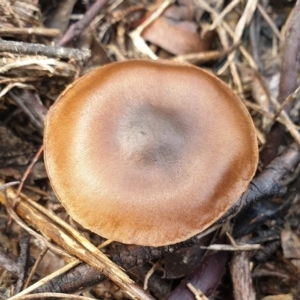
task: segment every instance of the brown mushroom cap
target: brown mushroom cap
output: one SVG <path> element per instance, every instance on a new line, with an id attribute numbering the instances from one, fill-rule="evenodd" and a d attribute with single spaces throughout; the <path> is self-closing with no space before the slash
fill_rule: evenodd
<path id="1" fill-rule="evenodd" d="M 185 240 L 204 230 L 221 217 L 238 199 L 247 187 L 255 172 L 258 158 L 258 150 L 253 123 L 248 112 L 242 103 L 225 84 L 215 77 L 196 67 L 170 62 L 136 60 L 110 64 L 89 73 L 78 80 L 64 92 L 58 101 L 51 108 L 47 117 L 45 133 L 45 161 L 49 177 L 56 194 L 72 218 L 86 228 L 106 238 L 125 243 L 154 246 L 168 245 Z"/>

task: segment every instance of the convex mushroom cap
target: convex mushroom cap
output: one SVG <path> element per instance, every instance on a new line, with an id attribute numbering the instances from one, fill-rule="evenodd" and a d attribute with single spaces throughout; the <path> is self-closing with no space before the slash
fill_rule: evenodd
<path id="1" fill-rule="evenodd" d="M 246 189 L 255 172 L 258 158 L 258 150 L 254 127 L 250 115 L 242 103 L 225 84 L 212 75 L 196 67 L 165 61 L 135 60 L 110 64 L 92 71 L 78 80 L 67 89 L 49 111 L 46 122 L 45 137 L 45 161 L 50 180 L 56 194 L 71 217 L 84 227 L 106 238 L 125 243 L 154 246 L 167 245 L 183 241 L 206 229 L 221 217 L 239 198 Z"/>

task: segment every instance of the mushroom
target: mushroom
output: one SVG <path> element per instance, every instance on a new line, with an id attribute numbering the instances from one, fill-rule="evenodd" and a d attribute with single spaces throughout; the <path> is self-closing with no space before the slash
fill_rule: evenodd
<path id="1" fill-rule="evenodd" d="M 166 61 L 133 60 L 124 62 L 113 63 L 99 68 L 83 76 L 68 88 L 51 108 L 47 116 L 44 141 L 45 145 L 45 161 L 48 174 L 54 191 L 71 217 L 84 227 L 106 238 L 129 244 L 156 246 L 168 245 L 183 241 L 205 230 L 229 210 L 246 189 L 255 172 L 258 159 L 258 149 L 254 127 L 251 117 L 242 103 L 226 85 L 214 76 L 203 70 L 193 66 Z"/>

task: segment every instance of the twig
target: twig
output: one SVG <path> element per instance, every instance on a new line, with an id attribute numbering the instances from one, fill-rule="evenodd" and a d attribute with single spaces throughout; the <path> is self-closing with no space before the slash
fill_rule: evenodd
<path id="1" fill-rule="evenodd" d="M 12 255 L 8 253 L 5 253 L 0 247 L 0 266 L 2 270 L 4 269 L 13 274 L 14 277 L 17 277 L 20 272 L 20 267 L 17 263 L 16 261 L 17 259 Z"/>
<path id="2" fill-rule="evenodd" d="M 194 287 L 191 283 L 187 283 L 187 286 L 190 291 L 194 294 L 196 300 L 208 300 L 208 298 L 199 290 Z"/>
<path id="3" fill-rule="evenodd" d="M 276 120 L 285 126 L 290 133 L 292 137 L 293 137 L 299 148 L 300 148 L 300 138 L 299 127 L 294 124 L 291 120 L 286 112 L 278 110 L 280 106 L 278 102 L 273 98 L 271 97 L 272 102 L 276 108 L 279 112 L 279 116 L 276 116 Z M 251 108 L 269 118 L 275 120 L 275 115 L 272 114 L 267 112 L 262 109 L 257 105 L 246 100 L 243 101 L 246 106 Z"/>
<path id="4" fill-rule="evenodd" d="M 143 286 L 144 290 L 148 290 L 148 283 L 150 278 L 154 273 L 158 265 L 159 261 L 157 261 L 157 262 L 153 264 L 153 265 L 147 273 L 144 280 L 144 284 Z"/>
<path id="5" fill-rule="evenodd" d="M 91 55 L 90 50 L 86 49 L 81 49 L 83 50 L 61 47 L 51 46 L 40 44 L 34 43 L 30 43 L 11 41 L 0 40 L 0 52 L 7 52 L 16 54 L 35 55 L 43 55 L 49 57 L 59 58 L 64 59 L 74 59 L 78 61 L 86 61 Z"/>
<path id="6" fill-rule="evenodd" d="M 70 42 L 72 40 L 78 37 L 82 32 L 92 21 L 98 14 L 107 2 L 107 0 L 97 0 L 90 8 L 85 14 L 84 17 L 74 24 L 70 26 L 66 33 L 64 35 L 60 40 L 58 43 L 59 46 L 63 46 Z"/>
<path id="7" fill-rule="evenodd" d="M 173 0 L 164 0 L 160 5 L 157 10 L 156 10 L 140 25 L 134 30 L 129 33 L 129 35 L 131 38 L 134 45 L 140 53 L 144 54 L 145 55 L 154 60 L 157 60 L 158 58 L 153 52 L 142 37 L 142 32 L 150 25 L 159 17 L 163 14 L 163 12 L 175 1 Z"/>
<path id="8" fill-rule="evenodd" d="M 277 119 L 277 118 L 280 114 L 283 109 L 299 96 L 300 89 L 300 85 L 296 90 L 285 99 L 281 104 L 281 106 L 278 102 L 278 108 L 276 108 L 277 111 L 275 115 L 274 116 L 274 120 Z"/>
<path id="9" fill-rule="evenodd" d="M 271 28 L 274 33 L 276 36 L 280 41 L 281 42 L 283 42 L 283 39 L 278 29 L 271 18 L 270 17 L 267 13 L 262 5 L 258 3 L 257 7 L 259 11 L 265 20 Z"/>
<path id="10" fill-rule="evenodd" d="M 220 59 L 227 55 L 237 47 L 239 46 L 237 45 L 236 45 L 222 51 L 217 50 L 204 52 L 195 53 L 191 53 L 182 55 L 175 56 L 175 57 L 171 59 L 178 62 L 187 62 L 193 64 L 202 64 Z"/>
<path id="11" fill-rule="evenodd" d="M 34 275 L 40 263 L 48 251 L 49 249 L 46 245 L 45 247 L 42 251 L 39 256 L 36 260 L 31 270 L 25 283 L 23 288 L 26 289 L 30 283 L 32 278 Z"/>
<path id="12" fill-rule="evenodd" d="M 41 134 L 43 133 L 44 124 L 44 120 L 46 113 L 47 109 L 43 105 L 37 93 L 29 91 L 28 89 L 36 89 L 31 85 L 24 84 L 18 83 L 14 83 L 9 85 L 4 88 L 3 92 L 8 92 L 8 96 L 23 110 L 25 114 L 27 114 L 33 124 L 34 124 Z M 15 88 L 12 91 L 11 88 Z M 21 89 L 16 89 L 16 87 Z"/>
<path id="13" fill-rule="evenodd" d="M 63 299 L 63 298 L 75 300 L 93 300 L 96 298 L 92 298 L 83 296 L 71 295 L 59 293 L 37 293 L 39 294 L 34 294 L 22 296 L 21 298 L 15 298 L 13 297 L 8 299 L 8 300 L 15 299 L 23 300 L 32 299 L 43 299 L 43 298 L 47 299 L 56 298 Z"/>
<path id="14" fill-rule="evenodd" d="M 61 34 L 60 30 L 56 29 L 52 29 L 40 27 L 32 27 L 30 28 L 0 28 L 0 36 L 22 35 L 35 35 L 52 37 L 56 37 L 61 35 Z"/>
<path id="15" fill-rule="evenodd" d="M 12 182 L 6 183 L 0 186 L 0 191 L 2 191 L 8 188 L 9 187 L 14 186 L 12 185 L 16 185 L 20 183 L 20 181 L 14 181 Z"/>
<path id="16" fill-rule="evenodd" d="M 40 280 L 29 287 L 26 286 L 29 281 L 29 276 L 25 286 L 26 287 L 28 288 L 25 289 L 17 295 L 14 296 L 17 300 L 20 296 L 23 300 L 22 296 L 26 295 L 42 286 L 48 282 L 63 274 L 69 270 L 73 269 L 75 267 L 81 263 L 81 261 L 77 259 L 74 259 L 74 260 L 66 265 L 47 276 L 44 277 Z M 99 245 L 97 249 L 102 249 L 108 245 L 112 242 L 111 240 L 107 240 Z M 47 246 L 43 252 L 44 254 L 48 250 Z M 33 270 L 31 273 L 34 274 Z"/>
<path id="17" fill-rule="evenodd" d="M 237 67 L 234 61 L 229 61 L 229 65 L 233 80 L 237 88 L 239 94 L 243 94 L 243 90 L 241 80 L 238 72 Z M 207 1 L 203 0 L 195 0 L 195 3 L 200 7 L 210 13 L 213 21 L 218 18 L 219 15 L 217 11 L 208 4 Z M 229 44 L 228 37 L 225 30 L 225 28 L 226 27 L 218 25 L 216 30 L 219 36 L 220 41 L 224 49 L 228 49 L 229 48 Z M 223 26 L 223 22 L 225 24 L 224 20 L 223 19 L 221 23 Z"/>
<path id="18" fill-rule="evenodd" d="M 77 260 L 75 260 L 49 275 L 43 278 L 29 287 L 25 289 L 24 290 L 13 297 L 10 299 L 16 299 L 14 300 L 20 299 L 24 299 L 23 297 L 28 294 L 40 287 L 46 283 L 50 281 L 56 277 L 64 273 L 73 268 L 79 264 L 80 264 L 80 261 L 76 259 Z"/>
<path id="19" fill-rule="evenodd" d="M 246 25 L 250 22 L 255 11 L 257 6 L 258 0 L 250 0 L 246 2 L 246 5 L 242 15 L 237 24 L 235 28 L 234 34 L 233 41 L 235 44 L 239 42 L 241 38 L 244 31 Z M 219 71 L 218 74 L 222 74 L 226 69 L 230 63 L 230 62 L 234 60 L 236 53 L 236 51 L 234 51 L 229 54 L 227 62 L 224 65 Z"/>
<path id="20" fill-rule="evenodd" d="M 25 172 L 20 181 L 20 183 L 16 192 L 16 197 L 14 200 L 13 207 L 19 202 L 18 198 L 22 190 L 24 184 L 31 171 L 35 164 L 38 160 L 44 149 L 44 145 L 42 145 L 37 152 L 29 166 L 27 167 Z"/>
<path id="21" fill-rule="evenodd" d="M 199 248 L 204 249 L 220 251 L 229 251 L 236 252 L 245 251 L 250 252 L 248 251 L 260 250 L 264 248 L 259 244 L 240 244 L 233 246 L 234 245 L 218 244 L 213 244 L 207 247 L 203 246 L 202 246 Z"/>
<path id="22" fill-rule="evenodd" d="M 27 275 L 29 267 L 29 259 L 30 253 L 29 255 L 30 247 L 30 243 L 29 245 L 30 239 L 30 235 L 25 231 L 21 234 L 19 244 L 20 248 L 20 252 L 18 260 L 18 264 L 20 273 L 18 275 L 18 280 L 15 286 L 15 293 L 19 293 L 19 292 L 22 288 L 23 287 L 25 278 Z"/>
<path id="23" fill-rule="evenodd" d="M 239 300 L 247 299 L 248 300 L 255 300 L 256 298 L 255 292 L 253 287 L 250 268 L 250 264 L 249 260 L 250 254 L 246 252 L 236 252 L 231 263 L 231 272 L 234 289 L 234 299 Z"/>
<path id="24" fill-rule="evenodd" d="M 210 25 L 206 28 L 205 29 L 202 33 L 202 35 L 208 31 L 212 31 L 216 29 L 216 28 L 228 13 L 232 11 L 236 5 L 237 6 L 240 2 L 240 0 L 234 0 L 230 2 L 229 3 L 213 21 L 211 25 Z"/>

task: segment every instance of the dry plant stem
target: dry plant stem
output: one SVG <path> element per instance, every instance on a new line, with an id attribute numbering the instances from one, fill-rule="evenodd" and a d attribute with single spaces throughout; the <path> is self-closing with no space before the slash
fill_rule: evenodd
<path id="1" fill-rule="evenodd" d="M 9 85 L 4 88 L 1 94 L 5 92 L 8 92 L 9 97 L 19 106 L 30 119 L 31 121 L 42 135 L 44 125 L 43 122 L 43 114 L 44 108 L 40 101 L 37 94 L 33 92 L 29 92 L 28 89 L 29 88 L 33 89 L 35 87 L 26 85 L 19 83 L 14 83 Z M 17 93 L 15 89 L 11 90 L 11 89 L 16 87 L 23 88 L 21 97 L 19 93 Z"/>
<path id="2" fill-rule="evenodd" d="M 300 86 L 291 94 L 280 104 L 277 102 L 278 103 L 276 109 L 277 111 L 275 115 L 274 114 L 274 119 L 275 121 L 280 114 L 282 110 L 294 100 L 297 98 L 300 91 Z M 277 99 L 273 100 L 275 102 L 276 100 Z"/>
<path id="3" fill-rule="evenodd" d="M 1 269 L 4 269 L 11 273 L 16 277 L 20 274 L 20 268 L 16 261 L 15 257 L 8 254 L 3 251 L 1 247 L 0 250 L 0 265 Z"/>
<path id="4" fill-rule="evenodd" d="M 258 0 L 250 0 L 246 2 L 246 5 L 242 15 L 237 24 L 235 28 L 233 40 L 235 44 L 239 42 L 241 38 L 245 28 L 252 18 L 254 13 L 257 6 Z M 236 53 L 236 51 L 234 51 L 228 56 L 228 60 L 226 64 L 219 70 L 219 74 L 222 74 L 226 69 L 230 63 L 230 62 L 234 60 Z"/>
<path id="5" fill-rule="evenodd" d="M 234 245 L 218 244 L 213 244 L 207 247 L 202 246 L 199 248 L 204 249 L 220 251 L 230 251 L 235 252 L 244 251 L 248 251 L 260 250 L 264 248 L 261 245 L 257 244 L 244 244 Z"/>
<path id="6" fill-rule="evenodd" d="M 69 43 L 73 39 L 78 37 L 83 31 L 93 20 L 96 17 L 107 2 L 107 0 L 97 0 L 90 8 L 85 14 L 83 18 L 74 24 L 70 26 L 70 27 L 58 43 L 59 46 L 63 46 Z"/>
<path id="7" fill-rule="evenodd" d="M 143 288 L 144 290 L 148 290 L 148 283 L 150 278 L 154 273 L 158 265 L 159 261 L 158 261 L 154 264 L 153 265 L 147 273 L 145 277 L 144 282 Z"/>
<path id="8" fill-rule="evenodd" d="M 238 93 L 241 94 L 243 93 L 243 90 L 241 81 L 236 65 L 233 61 L 230 61 L 229 64 L 230 70 L 232 74 L 233 80 L 235 84 L 237 87 Z M 219 15 L 217 11 L 212 8 L 206 1 L 202 0 L 196 0 L 196 2 L 200 7 L 204 9 L 209 13 L 211 14 L 211 17 L 213 21 L 218 18 Z M 218 27 L 216 29 L 219 36 L 220 41 L 224 49 L 228 49 L 229 48 L 229 44 L 228 37 L 226 33 L 226 31 L 223 26 L 216 26 Z M 224 23 L 222 22 L 221 21 L 221 25 Z"/>
<path id="9" fill-rule="evenodd" d="M 80 49 L 74 49 L 62 47 L 51 46 L 47 46 L 42 44 L 11 41 L 0 40 L 0 52 L 6 52 L 15 54 L 34 55 L 43 55 L 47 57 L 51 57 L 65 59 L 73 59 L 77 61 L 86 61 L 91 55 L 90 50 L 86 49 L 78 50 Z"/>
<path id="10" fill-rule="evenodd" d="M 187 283 L 187 286 L 190 291 L 194 294 L 196 300 L 208 300 L 208 298 L 199 290 L 194 287 L 191 283 Z"/>
<path id="11" fill-rule="evenodd" d="M 83 296 L 71 295 L 59 293 L 37 293 L 39 294 L 26 295 L 19 298 L 17 298 L 21 300 L 30 299 L 43 299 L 56 298 L 62 299 L 81 300 L 95 300 L 95 298 L 92 298 Z M 8 299 L 9 300 L 14 299 L 18 299 L 13 297 Z"/>
<path id="12" fill-rule="evenodd" d="M 28 277 L 24 285 L 24 289 L 26 289 L 30 283 L 32 278 L 34 275 L 40 263 L 44 257 L 47 252 L 49 248 L 46 246 L 40 254 L 38 258 L 35 262 L 33 267 L 32 268 Z"/>
<path id="13" fill-rule="evenodd" d="M 297 0 L 295 6 L 294 13 L 291 19 L 290 25 L 285 39 L 284 46 L 280 75 L 281 73 L 280 80 L 278 102 L 281 103 L 292 93 L 293 93 L 297 86 L 297 82 L 298 66 L 299 64 L 297 59 L 299 54 L 300 42 L 300 0 Z M 271 130 L 268 136 L 266 144 L 261 154 L 262 161 L 265 165 L 275 158 L 277 153 L 278 148 L 281 144 L 284 137 L 285 132 L 285 128 L 280 124 L 276 123 Z M 291 104 L 285 107 L 285 111 L 288 113 L 292 107 Z"/>
<path id="14" fill-rule="evenodd" d="M 29 227 L 20 219 L 18 215 L 6 202 L 6 197 L 2 194 L 0 192 L 0 203 L 5 204 L 6 204 L 7 211 L 10 217 L 22 228 L 28 232 L 33 236 L 39 240 L 40 240 L 46 245 L 55 253 L 64 257 L 69 257 L 71 256 L 58 247 L 50 243 L 49 243 L 47 239 L 40 235 Z"/>
<path id="15" fill-rule="evenodd" d="M 143 299 L 147 300 L 154 299 L 148 295 L 138 286 L 117 266 L 113 263 L 99 250 L 69 225 L 60 220 L 58 224 L 53 222 L 53 219 L 57 220 L 59 218 L 49 212 L 38 204 L 23 195 L 20 195 L 21 200 L 18 204 L 15 209 L 18 214 L 32 226 L 39 229 L 42 233 L 53 240 L 60 245 L 70 253 L 102 272 L 106 276 L 108 277 L 118 285 L 131 296 L 135 299 Z M 7 198 L 11 200 L 16 198 L 16 193 L 11 189 L 7 189 Z M 46 215 L 40 212 L 47 211 Z M 1 203 L 5 200 L 0 198 Z M 51 215 L 51 219 L 49 219 L 49 215 Z M 59 225 L 63 227 L 62 229 Z M 73 237 L 77 239 L 76 241 Z"/>
<path id="16" fill-rule="evenodd" d="M 187 62 L 193 64 L 203 64 L 209 62 L 215 61 L 222 58 L 227 55 L 237 47 L 233 46 L 228 49 L 221 51 L 210 51 L 197 53 L 193 53 L 181 55 L 174 57 L 172 60 L 179 62 Z"/>
<path id="17" fill-rule="evenodd" d="M 251 254 L 247 252 L 238 252 L 235 253 L 231 263 L 231 272 L 232 280 L 234 288 L 234 300 L 243 300 L 245 299 L 250 300 L 255 300 L 256 298 L 255 292 L 252 283 L 249 258 Z"/>
<path id="18" fill-rule="evenodd" d="M 20 273 L 19 273 L 17 282 L 15 285 L 14 293 L 19 293 L 23 287 L 25 278 L 27 276 L 29 269 L 29 259 L 30 253 L 29 255 L 30 247 L 29 243 L 30 241 L 30 234 L 25 231 L 21 234 L 19 244 L 20 251 L 18 259 L 18 264 L 20 268 Z"/>
<path id="19" fill-rule="evenodd" d="M 72 269 L 81 263 L 81 261 L 77 259 L 75 259 L 75 260 L 66 265 L 58 270 L 47 276 L 43 278 L 29 287 L 27 288 L 17 295 L 15 295 L 15 299 L 19 299 L 17 298 L 22 296 L 26 295 L 42 286 L 48 282 L 59 276 Z M 98 246 L 98 249 L 102 249 L 108 245 L 112 242 L 111 240 L 107 240 Z M 27 287 L 29 282 L 30 282 L 30 276 L 29 276 L 25 285 L 25 287 Z M 33 275 L 35 271 L 33 266 L 31 273 Z M 45 254 L 48 249 L 47 246 L 43 252 Z M 39 265 L 36 262 L 35 266 Z M 42 258 L 43 256 L 44 255 L 39 256 Z"/>
<path id="20" fill-rule="evenodd" d="M 38 160 L 44 149 L 44 146 L 42 145 L 37 152 L 29 166 L 27 168 L 21 180 L 16 193 L 16 197 L 13 204 L 13 206 L 14 208 L 18 201 L 18 198 L 22 190 L 23 186 L 31 171 L 35 164 Z"/>
<path id="21" fill-rule="evenodd" d="M 6 183 L 0 186 L 0 191 L 2 191 L 9 187 L 16 185 L 20 183 L 20 181 L 14 181 L 12 182 Z"/>
<path id="22" fill-rule="evenodd" d="M 154 12 L 139 26 L 136 29 L 129 33 L 129 35 L 131 38 L 135 47 L 136 47 L 139 52 L 145 55 L 154 60 L 157 60 L 158 58 L 149 47 L 141 36 L 142 32 L 158 18 L 162 15 L 165 10 L 173 3 L 176 1 L 172 0 L 166 0 L 162 2 L 162 3 L 156 11 Z"/>
<path id="23" fill-rule="evenodd" d="M 294 139 L 298 146 L 300 147 L 300 138 L 299 127 L 294 124 L 291 120 L 288 115 L 285 111 L 281 111 L 279 115 L 276 119 L 287 128 L 291 135 Z M 265 111 L 259 106 L 252 103 L 246 100 L 243 101 L 247 107 L 251 108 L 260 113 L 270 118 L 270 119 L 274 119 L 275 116 Z M 272 102 L 278 105 L 276 106 L 279 107 L 279 104 L 275 101 Z"/>
<path id="24" fill-rule="evenodd" d="M 213 21 L 212 24 L 204 31 L 210 31 L 215 30 L 218 25 L 219 27 L 219 25 L 226 15 L 233 10 L 233 8 L 239 4 L 240 2 L 240 0 L 234 0 L 230 2 L 223 10 Z"/>
<path id="25" fill-rule="evenodd" d="M 239 45 L 238 48 L 241 53 L 246 59 L 251 67 L 256 70 L 258 69 L 255 62 L 252 57 L 242 45 Z M 222 28 L 222 32 L 225 31 L 224 33 L 226 36 L 226 32 L 234 39 L 235 34 L 229 25 L 228 25 L 223 19 L 219 28 Z M 220 39 L 222 42 L 221 38 Z M 228 45 L 228 42 L 227 43 Z"/>
<path id="26" fill-rule="evenodd" d="M 271 28 L 274 33 L 276 36 L 280 41 L 281 42 L 283 42 L 283 39 L 278 29 L 273 21 L 265 10 L 262 5 L 258 3 L 257 7 L 259 11 L 265 20 Z"/>
<path id="27" fill-rule="evenodd" d="M 76 259 L 76 260 L 68 264 L 62 268 L 43 278 L 29 287 L 23 290 L 23 291 L 16 295 L 11 298 L 10 299 L 10 300 L 15 299 L 15 300 L 19 299 L 23 299 L 24 296 L 30 293 L 56 277 L 64 273 L 73 268 L 79 264 L 80 264 L 80 261 Z"/>
<path id="28" fill-rule="evenodd" d="M 22 35 L 35 35 L 51 37 L 56 37 L 61 35 L 61 34 L 60 30 L 56 29 L 52 29 L 39 27 L 33 27 L 31 28 L 0 28 L 0 36 Z"/>
<path id="29" fill-rule="evenodd" d="M 0 84 L 14 83 L 27 82 L 34 82 L 39 81 L 40 78 L 38 77 L 24 77 L 10 78 L 6 78 L 0 77 Z"/>

